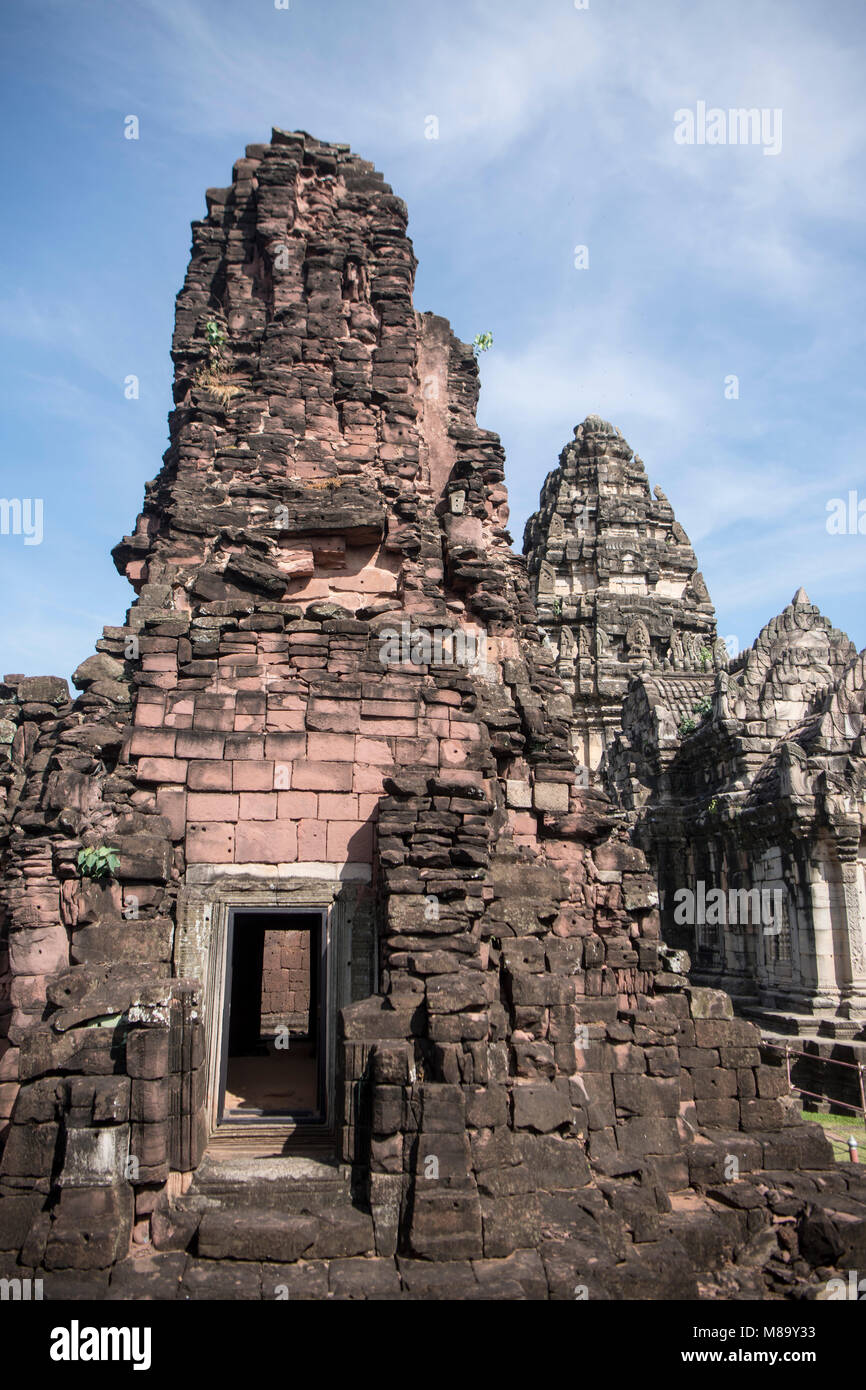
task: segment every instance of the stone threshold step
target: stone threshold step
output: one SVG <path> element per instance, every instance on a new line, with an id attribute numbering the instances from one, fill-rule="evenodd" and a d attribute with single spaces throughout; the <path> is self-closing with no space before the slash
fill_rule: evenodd
<path id="1" fill-rule="evenodd" d="M 197 1253 L 201 1259 L 266 1260 L 291 1263 L 301 1259 L 326 1259 L 375 1254 L 375 1242 L 371 1215 L 350 1206 L 316 1212 L 288 1212 L 259 1207 L 220 1208 L 204 1212 L 197 1234 Z"/>
<path id="2" fill-rule="evenodd" d="M 290 1213 L 353 1210 L 352 1171 L 350 1165 L 302 1156 L 279 1158 L 236 1157 L 230 1160 L 205 1158 L 187 1192 L 176 1197 L 173 1205 L 178 1211 L 203 1213 L 224 1208 Z"/>

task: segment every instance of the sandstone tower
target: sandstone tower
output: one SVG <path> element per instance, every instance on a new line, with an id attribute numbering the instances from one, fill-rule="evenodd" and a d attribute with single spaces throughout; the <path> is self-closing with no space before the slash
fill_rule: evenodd
<path id="1" fill-rule="evenodd" d="M 575 442 L 563 448 L 558 467 L 544 480 L 539 509 L 526 524 L 524 548 L 539 616 L 553 650 L 557 671 L 574 704 L 573 745 L 579 762 L 594 774 L 621 723 L 622 702 L 631 676 L 638 670 L 699 671 L 712 668 L 716 655 L 715 615 L 692 548 L 660 487 L 651 495 L 644 466 L 616 428 L 591 415 L 574 430 Z"/>
<path id="2" fill-rule="evenodd" d="M 124 623 L 108 627 L 75 674 L 76 697 L 57 678 L 8 675 L 0 691 L 4 743 L 2 1100 L 8 1121 L 0 1177 L 2 1270 L 44 1274 L 48 1296 L 273 1297 L 277 1284 L 299 1297 L 573 1298 L 578 1284 L 594 1298 L 763 1295 L 814 1284 L 814 1268 L 863 1259 L 866 1207 L 859 1169 L 837 1168 L 827 1182 L 828 1142 L 797 1116 L 781 1069 L 762 1062 L 757 1028 L 735 1017 L 727 995 L 688 984 L 681 956 L 661 944 L 656 886 L 624 813 L 581 777 L 574 751 L 593 761 L 610 735 L 611 704 L 634 668 L 692 670 L 696 643 L 713 640 L 713 612 L 665 501 L 650 502 L 641 469 L 617 434 L 591 417 L 578 438 L 569 499 L 588 503 L 590 535 L 569 557 L 560 615 L 546 578 L 535 609 L 525 564 L 509 550 L 502 446 L 476 423 L 477 363 L 444 320 L 414 311 L 406 208 L 366 161 L 306 134 L 277 131 L 236 163 L 231 188 L 210 190 L 177 306 L 170 444 L 134 530 L 113 552 L 137 593 Z M 561 615 L 602 673 L 577 663 L 578 718 L 544 634 Z M 550 535 L 544 565 L 562 565 L 566 547 Z"/>

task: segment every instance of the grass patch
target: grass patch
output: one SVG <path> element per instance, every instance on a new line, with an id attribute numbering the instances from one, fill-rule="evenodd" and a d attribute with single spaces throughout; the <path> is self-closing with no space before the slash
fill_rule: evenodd
<path id="1" fill-rule="evenodd" d="M 866 1123 L 862 1117 L 849 1112 L 827 1114 L 806 1110 L 800 1110 L 801 1117 L 806 1121 L 818 1123 L 827 1131 L 837 1161 L 849 1161 L 848 1136 L 852 1135 L 857 1139 L 861 1162 L 866 1162 Z"/>

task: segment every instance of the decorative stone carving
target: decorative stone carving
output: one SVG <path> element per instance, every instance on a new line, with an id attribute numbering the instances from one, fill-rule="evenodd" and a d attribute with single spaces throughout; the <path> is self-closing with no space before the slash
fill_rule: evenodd
<path id="1" fill-rule="evenodd" d="M 631 623 L 626 632 L 626 649 L 628 658 L 640 660 L 648 657 L 650 653 L 650 634 L 646 624 L 641 620 Z"/>

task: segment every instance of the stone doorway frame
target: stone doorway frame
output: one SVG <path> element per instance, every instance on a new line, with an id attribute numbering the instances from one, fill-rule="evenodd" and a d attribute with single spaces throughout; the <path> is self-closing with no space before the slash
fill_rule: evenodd
<path id="1" fill-rule="evenodd" d="M 259 915 L 286 921 L 294 917 L 318 917 L 317 945 L 318 951 L 316 1016 L 318 1020 L 316 1031 L 316 1114 L 313 1120 L 297 1121 L 298 1127 L 307 1130 L 314 1126 L 328 1129 L 332 1110 L 328 1088 L 329 1058 L 331 1054 L 328 1004 L 330 963 L 328 910 L 295 905 L 290 908 L 269 906 L 256 909 Z M 222 1130 L 235 1127 L 238 1122 L 218 1119 L 224 1105 L 229 1055 L 229 1036 L 234 978 L 232 957 L 238 918 L 249 914 L 249 908 L 228 905 L 225 915 L 225 943 L 214 942 L 215 951 L 224 953 L 222 990 L 223 1006 L 217 1044 L 216 1071 L 217 1083 L 212 1127 Z M 291 1124 L 293 1117 L 288 1114 L 244 1118 L 243 1124 L 253 1130 L 269 1125 Z"/>
<path id="2" fill-rule="evenodd" d="M 205 1107 L 208 1142 L 215 1136 L 265 1134 L 288 1138 L 292 1133 L 319 1140 L 336 1138 L 336 1090 L 337 1018 L 340 1010 L 351 1001 L 352 922 L 341 894 L 343 883 L 337 878 L 279 877 L 278 881 L 239 872 L 232 866 L 195 866 L 198 872 L 188 877 L 178 896 L 174 959 L 176 976 L 199 982 L 205 1037 L 206 1092 Z M 325 961 L 322 1000 L 324 1016 L 324 1056 L 319 1061 L 324 1070 L 325 1124 L 288 1120 L 219 1124 L 220 1069 L 226 1013 L 225 993 L 228 962 L 229 924 L 233 913 L 270 911 L 290 915 L 294 912 L 322 912 L 322 948 Z"/>

